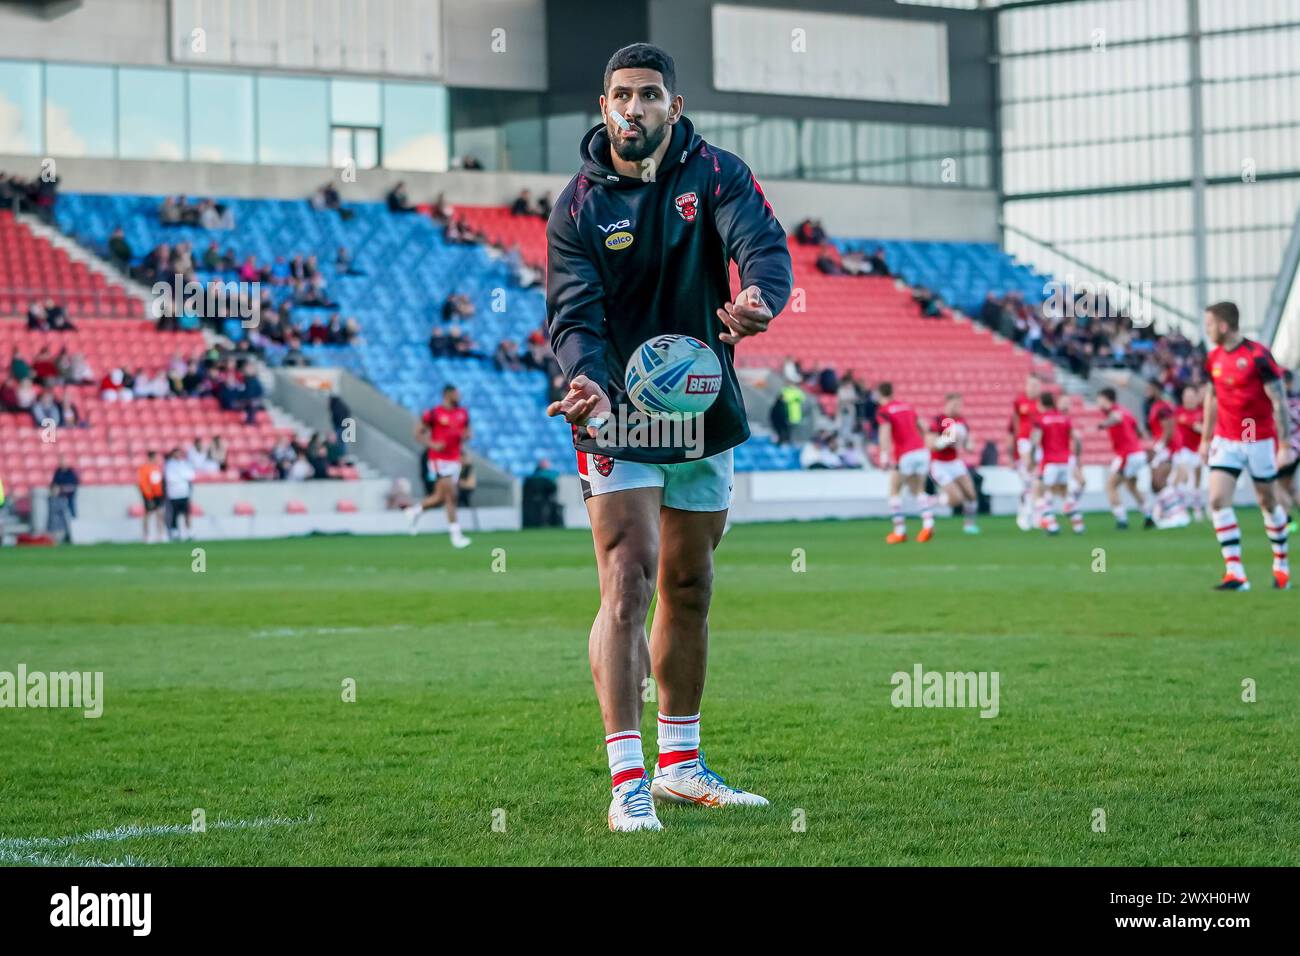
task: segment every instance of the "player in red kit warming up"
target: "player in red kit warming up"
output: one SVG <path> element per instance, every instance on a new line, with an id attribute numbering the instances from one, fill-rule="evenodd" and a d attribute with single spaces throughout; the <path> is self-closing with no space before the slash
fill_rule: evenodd
<path id="1" fill-rule="evenodd" d="M 918 542 L 928 542 L 933 534 L 933 503 L 923 489 L 930 461 L 930 453 L 920 428 L 917 414 L 911 404 L 894 398 L 892 383 L 882 382 L 876 387 L 881 403 L 877 412 L 881 464 L 891 461 L 889 501 L 894 530 L 885 538 L 890 545 L 907 541 L 906 524 L 901 496 L 904 486 L 917 504 L 922 520 L 922 528 L 917 537 Z"/>
<path id="2" fill-rule="evenodd" d="M 1075 534 L 1084 532 L 1084 520 L 1070 491 L 1072 460 L 1079 452 L 1080 443 L 1070 417 L 1057 410 L 1055 397 L 1050 393 L 1042 393 L 1039 398 L 1039 410 L 1032 435 L 1033 444 L 1040 457 L 1038 484 L 1036 490 L 1037 510 L 1041 515 L 1040 525 L 1049 535 L 1059 534 L 1055 505 L 1058 498 Z"/>
<path id="3" fill-rule="evenodd" d="M 930 430 L 931 449 L 930 474 L 935 484 L 946 496 L 954 514 L 960 511 L 963 516 L 963 532 L 967 534 L 980 534 L 975 518 L 978 502 L 977 494 L 972 478 L 959 452 L 970 450 L 970 430 L 961 414 L 962 399 L 959 393 L 950 393 L 945 396 L 944 412 L 932 419 Z"/>
<path id="4" fill-rule="evenodd" d="M 1148 464 L 1147 453 L 1143 445 L 1136 418 L 1129 410 L 1118 404 L 1116 391 L 1109 387 L 1099 390 L 1098 405 L 1105 417 L 1098 427 L 1108 432 L 1115 455 L 1106 486 L 1106 491 L 1118 529 L 1128 528 L 1127 511 L 1120 498 L 1120 487 L 1126 487 L 1145 517 L 1144 527 L 1155 528 L 1150 504 L 1138 487 L 1138 479 Z"/>
<path id="5" fill-rule="evenodd" d="M 1201 455 L 1209 467 L 1209 505 L 1226 572 L 1217 590 L 1246 590 L 1250 587 L 1241 557 L 1240 528 L 1231 502 L 1241 471 L 1250 471 L 1272 549 L 1274 587 L 1289 589 L 1287 513 L 1276 497 L 1274 485 L 1279 469 L 1288 467 L 1293 456 L 1288 444 L 1277 439 L 1290 433 L 1290 416 L 1282 381 L 1282 372 L 1267 348 L 1240 335 L 1238 307 L 1229 301 L 1210 305 L 1205 314 L 1207 341 L 1214 346 L 1206 358 L 1206 371 L 1211 383 L 1205 398 Z"/>
<path id="6" fill-rule="evenodd" d="M 459 392 L 453 384 L 444 388 L 442 403 L 426 411 L 416 429 L 416 439 L 427 446 L 425 483 L 427 495 L 422 502 L 407 509 L 411 534 L 417 534 L 419 520 L 424 511 L 445 505 L 450 539 L 453 546 L 459 549 L 469 545 L 470 539 L 463 535 L 457 520 L 457 484 L 461 468 L 462 444 L 470 438 L 468 411 L 461 406 Z"/>
<path id="7" fill-rule="evenodd" d="M 1021 480 L 1022 486 L 1017 518 L 1017 523 L 1021 530 L 1030 530 L 1033 525 L 1033 490 L 1035 485 L 1032 434 L 1035 419 L 1038 413 L 1038 399 L 1041 392 L 1041 383 L 1037 376 L 1030 375 L 1026 382 L 1025 392 L 1014 399 L 1010 430 L 1013 442 L 1012 457 L 1015 468 Z"/>

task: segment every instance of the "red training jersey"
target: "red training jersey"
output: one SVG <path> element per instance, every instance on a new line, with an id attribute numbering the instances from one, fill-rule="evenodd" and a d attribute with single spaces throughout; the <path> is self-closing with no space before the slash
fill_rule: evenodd
<path id="1" fill-rule="evenodd" d="M 1266 385 L 1281 378 L 1282 372 L 1268 349 L 1262 344 L 1243 338 L 1231 351 L 1217 346 L 1206 358 L 1206 370 L 1215 392 L 1217 403 L 1215 435 L 1233 441 L 1263 440 L 1277 437 L 1272 403 L 1265 389 Z"/>
<path id="2" fill-rule="evenodd" d="M 465 433 L 469 426 L 469 413 L 464 407 L 449 408 L 439 405 L 427 411 L 422 417 L 422 421 L 430 430 L 430 444 L 427 457 L 432 460 L 449 461 L 459 461 L 462 453 L 461 448 Z"/>
<path id="3" fill-rule="evenodd" d="M 1015 433 L 1016 439 L 1026 439 L 1030 437 L 1039 414 L 1039 409 L 1036 401 L 1022 393 L 1013 400 L 1013 408 L 1015 415 L 1019 417 Z M 1017 421 L 1013 415 L 1013 422 Z"/>
<path id="4" fill-rule="evenodd" d="M 1070 417 L 1057 411 L 1044 411 L 1038 415 L 1036 427 L 1041 431 L 1042 463 L 1068 464 L 1072 454 L 1072 444 L 1073 425 Z"/>
<path id="5" fill-rule="evenodd" d="M 1145 451 L 1139 433 L 1137 419 L 1128 409 L 1115 404 L 1109 415 L 1118 417 L 1118 421 L 1111 425 L 1106 426 L 1115 455 L 1124 458 L 1133 453 Z"/>
<path id="6" fill-rule="evenodd" d="M 1147 426 L 1153 441 L 1159 442 L 1164 441 L 1166 422 L 1174 417 L 1174 408 L 1172 404 L 1163 398 L 1157 398 L 1151 405 L 1148 411 Z M 1169 447 L 1173 449 L 1176 438 L 1176 429 L 1174 434 L 1170 436 Z"/>
<path id="7" fill-rule="evenodd" d="M 926 445 L 920 429 L 917 413 L 909 403 L 892 399 L 878 409 L 877 418 L 880 423 L 889 423 L 891 430 L 893 460 L 896 464 L 901 456 L 917 449 L 924 449 Z"/>
<path id="8" fill-rule="evenodd" d="M 931 433 L 941 435 L 958 424 L 966 428 L 965 419 L 959 416 L 954 417 L 941 414 L 935 416 L 930 427 Z M 955 461 L 959 455 L 958 445 L 955 443 L 944 447 L 937 447 L 931 450 L 932 459 L 940 461 Z"/>
<path id="9" fill-rule="evenodd" d="M 1199 450 L 1201 442 L 1201 436 L 1199 428 L 1203 420 L 1203 409 L 1198 407 L 1190 408 L 1181 406 L 1175 410 L 1175 425 L 1174 440 L 1170 450 L 1191 449 L 1195 451 Z"/>

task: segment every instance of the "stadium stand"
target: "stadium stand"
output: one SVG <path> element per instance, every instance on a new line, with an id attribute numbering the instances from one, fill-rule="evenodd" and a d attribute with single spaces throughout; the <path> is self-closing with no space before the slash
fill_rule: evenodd
<path id="1" fill-rule="evenodd" d="M 215 240 L 241 262 L 251 254 L 262 264 L 297 255 L 316 255 L 337 308 L 292 307 L 293 324 L 305 332 L 312 319 L 336 313 L 358 319 L 362 337 L 343 346 L 304 345 L 301 352 L 314 364 L 341 366 L 370 381 L 414 414 L 437 402 L 444 382 L 455 382 L 475 417 L 475 444 L 487 457 L 517 476 L 528 475 L 543 456 L 570 472 L 573 468 L 567 427 L 540 415 L 548 384 L 540 371 L 499 371 L 489 358 L 502 339 L 522 343 L 543 323 L 543 292 L 515 287 L 505 250 L 517 247 L 524 262 L 541 266 L 545 256 L 545 224 L 537 216 L 515 216 L 505 207 L 456 207 L 454 219 L 486 238 L 488 245 L 447 242 L 443 228 L 425 215 L 392 215 L 380 202 L 349 205 L 350 218 L 294 200 L 226 200 L 239 226 L 213 233 L 198 227 L 159 224 L 160 196 L 64 194 L 57 213 L 62 227 L 101 252 L 112 229 L 121 225 L 133 249 L 144 252 L 163 242 L 188 241 L 199 251 Z M 944 391 L 963 391 L 976 449 L 991 439 L 1004 455 L 1010 404 L 1031 368 L 1050 381 L 1054 367 L 965 320 L 922 318 L 909 290 L 888 278 L 825 276 L 815 269 L 816 248 L 791 244 L 797 286 L 805 291 L 805 312 L 788 311 L 768 334 L 741 346 L 739 366 L 777 368 L 787 355 L 815 368 L 852 369 L 869 384 L 887 378 L 927 416 L 938 410 Z M 871 251 L 882 245 L 892 270 L 910 284 L 926 285 L 960 308 L 971 309 L 990 291 L 1041 295 L 1045 280 L 991 245 L 844 239 L 841 249 Z M 474 304 L 475 316 L 460 323 L 474 342 L 473 357 L 432 357 L 427 343 L 447 294 L 462 293 Z M 798 468 L 798 450 L 758 434 L 737 452 L 738 471 Z M 1085 461 L 1109 460 L 1106 437 L 1086 426 Z M 333 261 L 340 246 L 354 251 L 353 274 L 337 274 Z M 228 320 L 222 330 L 238 341 L 245 335 L 237 320 Z M 268 362 L 283 361 L 285 349 L 266 343 Z M 233 277 L 199 268 L 198 280 Z M 1094 412 L 1078 413 L 1085 426 Z M 750 409 L 757 419 L 767 410 Z"/>
<path id="2" fill-rule="evenodd" d="M 139 317 L 143 314 L 139 302 L 131 298 L 121 285 L 109 282 L 103 274 L 91 270 L 83 263 L 72 261 L 66 252 L 33 233 L 8 210 L 0 210 L 0 316 L 24 315 L 32 302 L 55 296 L 73 319 L 95 316 L 104 317 Z"/>
<path id="3" fill-rule="evenodd" d="M 0 354 L 7 361 L 15 349 L 28 359 L 47 345 L 53 351 L 66 348 L 69 354 L 82 354 L 95 375 L 91 382 L 58 387 L 76 404 L 85 427 L 60 427 L 53 442 L 27 412 L 0 413 L 0 460 L 15 464 L 7 468 L 5 480 L 15 497 L 49 482 L 60 457 L 65 455 L 79 472 L 82 484 L 134 484 L 136 469 L 147 451 L 189 446 L 198 435 L 208 441 L 220 434 L 228 448 L 227 471 L 200 476 L 200 481 L 233 481 L 253 458 L 264 455 L 281 436 L 292 437 L 292 431 L 274 428 L 266 411 L 258 412 L 254 423 L 246 426 L 244 412 L 223 410 L 214 397 L 140 399 L 129 402 L 105 401 L 100 394 L 99 377 L 109 368 L 164 369 L 176 355 L 187 357 L 202 353 L 207 346 L 198 332 L 160 333 L 148 322 L 114 319 L 90 319 L 79 322 L 76 332 L 29 332 L 18 321 L 0 321 Z"/>

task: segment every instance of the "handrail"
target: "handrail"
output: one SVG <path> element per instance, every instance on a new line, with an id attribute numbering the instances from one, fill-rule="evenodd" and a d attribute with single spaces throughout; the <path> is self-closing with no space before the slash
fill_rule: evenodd
<path id="1" fill-rule="evenodd" d="M 1127 281 L 1120 279 L 1112 274 L 1056 246 L 1053 242 L 1042 239 L 1001 219 L 999 224 L 1003 231 L 1008 232 L 1046 249 L 1053 255 L 1082 268 L 1108 282 L 1120 286 L 1128 285 Z M 1193 316 L 1155 296 L 1147 295 L 1147 299 L 1186 327 L 1180 330 L 1191 340 L 1198 341 L 1203 337 L 1201 323 Z"/>

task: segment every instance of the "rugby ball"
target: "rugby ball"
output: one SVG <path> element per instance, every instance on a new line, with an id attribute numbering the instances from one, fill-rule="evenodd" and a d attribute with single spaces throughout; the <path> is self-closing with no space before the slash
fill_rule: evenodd
<path id="1" fill-rule="evenodd" d="M 629 360 L 625 373 L 625 386 L 630 401 L 639 411 L 654 416 L 694 415 L 706 411 L 716 399 L 722 387 L 722 369 L 718 357 L 706 343 L 689 335 L 677 334 L 663 334 L 650 339 L 637 348 Z"/>

